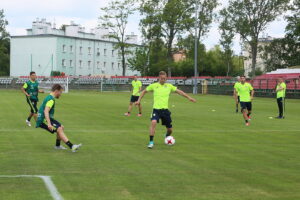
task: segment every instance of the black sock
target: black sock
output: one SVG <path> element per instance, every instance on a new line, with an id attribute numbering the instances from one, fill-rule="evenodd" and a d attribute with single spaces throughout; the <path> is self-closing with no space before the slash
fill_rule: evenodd
<path id="1" fill-rule="evenodd" d="M 166 137 L 170 136 L 171 134 L 170 133 L 166 133 Z"/>
<path id="2" fill-rule="evenodd" d="M 245 120 L 246 123 L 248 123 L 248 120 Z"/>
<path id="3" fill-rule="evenodd" d="M 142 114 L 140 111 L 139 114 Z"/>
<path id="4" fill-rule="evenodd" d="M 32 117 L 33 116 L 31 116 L 26 119 L 29 121 L 30 121 Z"/>
<path id="5" fill-rule="evenodd" d="M 155 136 L 150 136 L 150 142 L 152 142 L 154 137 Z"/>
<path id="6" fill-rule="evenodd" d="M 59 147 L 61 143 L 61 140 L 57 139 L 56 140 L 56 146 Z"/>
<path id="7" fill-rule="evenodd" d="M 67 147 L 68 145 L 71 150 L 73 145 L 70 141 L 67 141 L 66 143 Z"/>
<path id="8" fill-rule="evenodd" d="M 130 112 L 127 113 L 130 114 Z"/>

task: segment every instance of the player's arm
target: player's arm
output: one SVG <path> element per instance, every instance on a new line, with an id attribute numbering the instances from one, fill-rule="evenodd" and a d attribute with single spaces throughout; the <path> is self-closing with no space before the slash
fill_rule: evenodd
<path id="1" fill-rule="evenodd" d="M 254 90 L 253 88 L 251 91 L 251 100 L 253 100 L 255 91 Z"/>
<path id="2" fill-rule="evenodd" d="M 28 86 L 26 82 L 21 88 L 21 90 L 27 97 L 31 97 L 30 96 L 26 91 L 26 89 Z"/>
<path id="3" fill-rule="evenodd" d="M 175 92 L 180 95 L 186 98 L 190 101 L 192 102 L 196 102 L 196 99 L 195 99 L 191 97 L 187 94 L 181 90 L 177 89 L 176 90 Z"/>
<path id="4" fill-rule="evenodd" d="M 147 92 L 146 88 L 145 90 L 142 91 L 140 96 L 137 102 L 136 101 L 136 105 L 139 105 L 142 99 L 145 95 Z"/>
<path id="5" fill-rule="evenodd" d="M 53 129 L 53 127 L 50 120 L 49 113 L 49 112 L 51 108 L 47 106 L 46 106 L 44 110 L 45 119 L 46 119 L 48 127 L 48 128 L 51 132 Z"/>

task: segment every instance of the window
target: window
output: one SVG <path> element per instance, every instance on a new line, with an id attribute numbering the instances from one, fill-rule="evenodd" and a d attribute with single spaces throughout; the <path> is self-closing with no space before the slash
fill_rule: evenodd
<path id="1" fill-rule="evenodd" d="M 64 45 L 62 46 L 63 52 L 66 52 L 66 45 Z"/>
<path id="2" fill-rule="evenodd" d="M 118 58 L 121 58 L 121 51 L 118 51 Z"/>
<path id="3" fill-rule="evenodd" d="M 104 70 L 106 67 L 106 62 L 104 62 L 103 64 Z"/>
<path id="4" fill-rule="evenodd" d="M 101 62 L 97 61 L 97 69 L 100 69 L 100 63 Z"/>
<path id="5" fill-rule="evenodd" d="M 82 47 L 80 47 L 79 50 L 80 54 L 82 54 Z"/>
<path id="6" fill-rule="evenodd" d="M 114 69 L 114 62 L 111 63 L 112 69 L 113 71 Z"/>
<path id="7" fill-rule="evenodd" d="M 106 56 L 107 50 L 108 49 L 104 49 L 104 56 Z"/>
<path id="8" fill-rule="evenodd" d="M 62 66 L 65 67 L 66 67 L 66 60 L 64 59 L 62 59 Z"/>
<path id="9" fill-rule="evenodd" d="M 82 60 L 79 60 L 79 67 L 82 68 Z"/>
<path id="10" fill-rule="evenodd" d="M 91 55 L 91 47 L 88 47 L 88 54 Z"/>
<path id="11" fill-rule="evenodd" d="M 100 50 L 101 49 L 97 48 L 97 56 L 100 56 Z"/>
<path id="12" fill-rule="evenodd" d="M 91 61 L 88 61 L 88 69 L 91 69 Z"/>
<path id="13" fill-rule="evenodd" d="M 73 47 L 74 46 L 70 45 L 70 52 L 73 52 Z"/>
<path id="14" fill-rule="evenodd" d="M 73 60 L 70 60 L 70 67 L 73 67 Z"/>
<path id="15" fill-rule="evenodd" d="M 114 57 L 114 50 L 112 50 L 112 57 Z"/>

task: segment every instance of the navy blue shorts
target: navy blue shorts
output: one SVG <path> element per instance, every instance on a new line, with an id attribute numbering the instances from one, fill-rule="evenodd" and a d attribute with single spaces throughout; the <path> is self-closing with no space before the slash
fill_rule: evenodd
<path id="1" fill-rule="evenodd" d="M 153 109 L 152 115 L 151 117 L 151 121 L 154 120 L 155 120 L 159 123 L 160 118 L 162 122 L 162 125 L 166 126 L 168 128 L 172 128 L 172 124 L 171 113 L 168 109 Z"/>
<path id="2" fill-rule="evenodd" d="M 253 110 L 252 109 L 252 102 L 240 102 L 241 110 L 247 109 L 249 111 Z"/>
<path id="3" fill-rule="evenodd" d="M 53 133 L 57 132 L 57 130 L 60 126 L 61 128 L 61 123 L 54 119 L 52 119 L 50 118 L 51 123 L 54 128 L 51 132 L 48 128 L 48 125 L 44 123 L 42 123 L 39 127 L 44 129 L 53 134 Z"/>
<path id="4" fill-rule="evenodd" d="M 28 104 L 29 104 L 30 108 L 30 112 L 36 114 L 38 111 L 37 104 L 37 100 L 32 100 L 27 97 L 26 99 Z"/>
<path id="5" fill-rule="evenodd" d="M 140 96 L 136 96 L 132 95 L 130 101 L 131 102 L 133 103 L 138 101 L 139 97 Z"/>

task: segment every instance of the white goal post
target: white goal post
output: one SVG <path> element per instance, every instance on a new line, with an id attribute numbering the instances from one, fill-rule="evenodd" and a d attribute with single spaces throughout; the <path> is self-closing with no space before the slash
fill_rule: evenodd
<path id="1" fill-rule="evenodd" d="M 41 89 L 45 91 L 46 92 L 50 92 L 53 85 L 55 84 L 59 84 L 63 87 L 64 91 L 64 93 L 68 93 L 69 91 L 69 81 L 70 81 L 69 77 L 45 77 L 44 79 L 39 81 L 39 89 Z"/>

